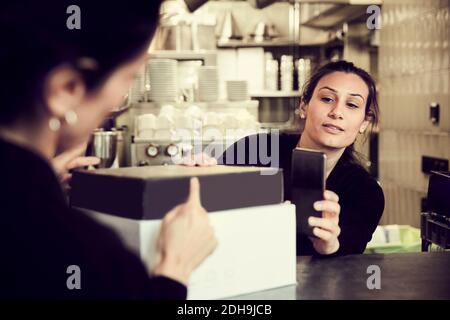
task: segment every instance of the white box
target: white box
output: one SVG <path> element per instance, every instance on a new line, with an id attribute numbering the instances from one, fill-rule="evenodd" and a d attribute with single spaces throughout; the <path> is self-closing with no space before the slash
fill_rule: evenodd
<path id="1" fill-rule="evenodd" d="M 218 241 L 218 246 L 214 253 L 205 260 L 191 275 L 188 288 L 188 299 L 221 299 L 263 290 L 295 284 L 296 280 L 296 229 L 295 206 L 288 203 L 212 212 L 208 213 Z M 140 256 L 143 261 L 152 261 L 155 253 L 155 241 L 158 234 L 161 220 L 133 220 L 88 210 L 80 209 L 100 222 L 116 230 L 126 245 Z"/>

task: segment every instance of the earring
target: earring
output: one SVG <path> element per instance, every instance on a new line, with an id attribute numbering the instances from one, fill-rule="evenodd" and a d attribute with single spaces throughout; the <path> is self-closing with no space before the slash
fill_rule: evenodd
<path id="1" fill-rule="evenodd" d="M 50 118 L 49 123 L 48 122 L 49 128 L 53 131 L 58 131 L 60 129 L 61 125 L 61 123 L 59 119 L 55 117 L 51 117 L 53 118 Z"/>
<path id="2" fill-rule="evenodd" d="M 305 119 L 305 115 L 302 113 L 300 113 L 300 117 L 301 119 Z"/>
<path id="3" fill-rule="evenodd" d="M 77 122 L 78 118 L 77 114 L 72 110 L 68 110 L 70 111 L 66 112 L 65 117 L 64 115 L 65 120 L 68 125 L 73 125 Z"/>

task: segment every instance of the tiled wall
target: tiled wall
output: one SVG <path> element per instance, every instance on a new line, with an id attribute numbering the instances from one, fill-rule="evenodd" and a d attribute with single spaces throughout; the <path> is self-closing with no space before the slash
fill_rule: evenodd
<path id="1" fill-rule="evenodd" d="M 418 227 L 421 208 L 421 198 L 426 196 L 429 177 L 421 172 L 421 157 L 424 155 L 450 159 L 450 47 L 450 25 L 449 20 L 450 0 L 390 0 L 384 2 L 382 9 L 382 21 L 379 60 L 381 121 L 380 130 L 380 180 L 385 192 L 387 204 L 381 224 L 408 224 Z M 429 120 L 429 105 L 432 101 L 440 104 L 440 122 L 436 125 Z"/>

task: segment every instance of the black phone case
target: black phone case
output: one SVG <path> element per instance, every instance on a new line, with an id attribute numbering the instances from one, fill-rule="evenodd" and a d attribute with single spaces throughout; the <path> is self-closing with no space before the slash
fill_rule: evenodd
<path id="1" fill-rule="evenodd" d="M 314 237 L 312 230 L 308 223 L 308 218 L 312 216 L 321 217 L 321 212 L 316 211 L 313 207 L 315 201 L 323 200 L 323 193 L 325 189 L 325 165 L 326 155 L 321 152 L 313 150 L 297 148 L 293 150 L 292 157 L 291 179 L 292 191 L 292 202 L 296 207 L 297 233 L 300 234 Z"/>

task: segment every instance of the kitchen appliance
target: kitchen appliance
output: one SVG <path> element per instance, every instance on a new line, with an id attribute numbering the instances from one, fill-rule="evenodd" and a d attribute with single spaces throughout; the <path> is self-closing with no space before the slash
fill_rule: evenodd
<path id="1" fill-rule="evenodd" d="M 166 149 L 173 144 L 183 143 L 184 150 L 196 147 L 196 150 L 206 151 L 213 156 L 218 156 L 231 144 L 245 135 L 257 133 L 259 129 L 258 116 L 258 101 L 252 100 L 245 101 L 232 101 L 199 102 L 191 103 L 186 102 L 167 104 L 156 103 L 152 102 L 137 104 L 132 107 L 127 115 L 118 121 L 119 125 L 127 127 L 125 142 L 127 153 L 127 166 L 172 164 L 171 158 L 167 155 Z M 157 154 L 151 151 L 148 155 L 147 150 L 151 144 L 159 145 Z"/>
<path id="2" fill-rule="evenodd" d="M 147 166 L 170 165 L 178 164 L 183 157 L 187 157 L 193 154 L 201 153 L 205 153 L 212 157 L 219 157 L 234 140 L 228 141 L 218 139 L 216 140 L 206 140 L 206 139 L 195 141 L 173 141 L 169 139 L 160 140 L 156 139 L 147 139 L 135 138 L 131 146 L 131 166 Z"/>
<path id="3" fill-rule="evenodd" d="M 170 141 L 170 139 L 165 140 L 149 139 L 137 139 L 135 138 L 131 147 L 131 166 L 170 165 L 175 164 L 173 159 L 179 159 L 186 155 L 187 151 L 191 149 L 191 145 L 185 145 L 181 143 L 177 143 Z"/>
<path id="4" fill-rule="evenodd" d="M 437 245 L 443 249 L 450 249 L 450 199 L 449 195 L 450 189 L 450 172 L 446 171 L 432 171 L 429 180 L 428 191 L 426 205 L 426 212 L 421 213 L 421 227 L 422 251 L 427 251 L 429 246 L 433 244 Z"/>
<path id="5" fill-rule="evenodd" d="M 178 79 L 190 79 L 186 84 L 185 91 L 180 90 L 185 98 L 173 102 L 163 101 L 145 101 L 132 104 L 128 113 L 118 119 L 117 126 L 126 126 L 127 130 L 124 140 L 127 156 L 127 166 L 173 164 L 168 149 L 173 152 L 196 147 L 192 141 L 181 141 L 187 136 L 202 140 L 202 151 L 209 147 L 213 149 L 211 153 L 218 156 L 224 151 L 226 147 L 243 136 L 244 132 L 248 134 L 256 133 L 259 128 L 258 118 L 258 101 L 248 99 L 247 89 L 242 91 L 242 86 L 238 86 L 234 92 L 240 101 L 229 101 L 215 99 L 218 88 L 210 82 L 217 78 L 215 69 L 217 58 L 216 52 L 209 51 L 198 52 L 153 51 L 149 55 L 149 61 L 156 59 L 167 59 L 176 60 L 178 64 Z M 198 94 L 192 94 L 192 90 L 189 90 L 189 84 L 197 83 L 197 73 L 198 69 L 205 70 L 204 76 L 200 75 L 200 83 L 202 88 L 200 96 L 205 100 L 216 100 L 214 101 L 198 101 Z M 187 135 L 181 136 L 178 132 L 181 127 Z M 181 149 L 173 146 L 175 143 L 178 147 L 180 142 L 184 142 Z M 179 83 L 179 87 L 183 89 L 184 85 Z M 182 64 L 190 64 L 182 68 Z M 228 132 L 234 130 L 239 132 Z"/>

